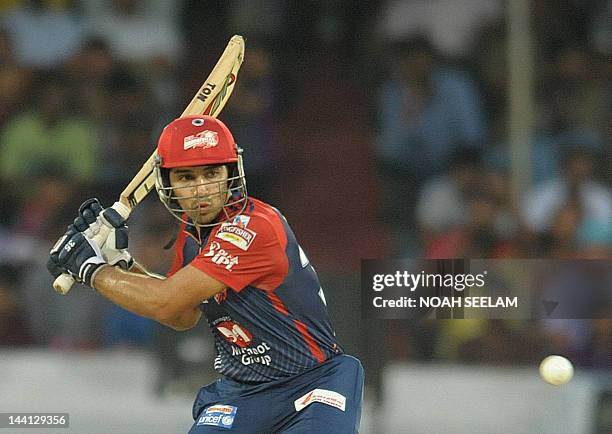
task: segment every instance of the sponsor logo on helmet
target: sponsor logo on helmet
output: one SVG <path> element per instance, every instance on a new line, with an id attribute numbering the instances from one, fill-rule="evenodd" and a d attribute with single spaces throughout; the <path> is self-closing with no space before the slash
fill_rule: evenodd
<path id="1" fill-rule="evenodd" d="M 214 131 L 206 130 L 196 134 L 188 136 L 184 138 L 184 150 L 199 148 L 205 149 L 217 146 L 219 142 L 218 133 Z"/>

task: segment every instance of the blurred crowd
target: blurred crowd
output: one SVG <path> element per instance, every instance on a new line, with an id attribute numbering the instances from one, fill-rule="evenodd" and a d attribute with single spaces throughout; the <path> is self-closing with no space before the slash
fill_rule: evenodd
<path id="1" fill-rule="evenodd" d="M 532 0 L 535 126 L 528 144 L 531 155 L 531 184 L 518 201 L 512 196 L 508 130 L 507 18 L 504 0 L 275 1 L 115 0 L 0 0 L 0 217 L 0 344 L 76 349 L 150 345 L 161 332 L 156 325 L 110 305 L 85 288 L 75 288 L 66 298 L 55 295 L 45 268 L 47 252 L 85 199 L 94 195 L 109 206 L 152 151 L 162 127 L 179 114 L 209 72 L 232 33 L 246 35 L 247 52 L 234 95 L 221 116 L 244 149 L 249 192 L 283 210 L 324 281 L 349 281 L 342 289 L 326 288 L 334 300 L 351 299 L 358 290 L 361 257 L 612 259 L 612 182 L 609 157 L 612 143 L 612 0 Z M 612 334 L 609 319 L 534 322 L 468 320 L 413 323 L 392 320 L 376 326 L 384 328 L 384 360 L 455 360 L 484 363 L 527 363 L 550 351 L 568 355 L 584 366 L 612 368 Z M 152 196 L 130 220 L 131 249 L 136 258 L 156 272 L 165 273 L 172 252 L 162 248 L 171 238 L 175 223 Z"/>

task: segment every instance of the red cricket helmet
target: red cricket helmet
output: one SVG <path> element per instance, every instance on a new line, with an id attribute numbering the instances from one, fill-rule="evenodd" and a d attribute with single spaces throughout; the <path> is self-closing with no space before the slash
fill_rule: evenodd
<path id="1" fill-rule="evenodd" d="M 196 225 L 185 217 L 188 210 L 181 207 L 173 187 L 170 182 L 169 171 L 173 168 L 224 164 L 228 166 L 228 173 L 225 204 L 222 209 L 225 219 L 218 219 L 210 224 L 196 224 L 200 226 L 213 226 L 229 220 L 231 216 L 243 211 L 246 205 L 247 196 L 246 183 L 242 161 L 241 150 L 236 143 L 230 131 L 224 123 L 219 120 L 207 115 L 195 115 L 176 119 L 165 127 L 158 141 L 157 154 L 155 165 L 156 190 L 161 201 L 172 214 L 181 221 L 191 225 Z M 194 197 L 197 196 L 194 184 Z"/>
<path id="2" fill-rule="evenodd" d="M 224 123 L 219 120 L 207 115 L 195 115 L 176 119 L 165 127 L 158 141 L 157 152 L 160 159 L 159 163 L 161 168 L 169 168 L 218 164 L 229 164 L 238 162 L 238 148 L 230 131 Z"/>

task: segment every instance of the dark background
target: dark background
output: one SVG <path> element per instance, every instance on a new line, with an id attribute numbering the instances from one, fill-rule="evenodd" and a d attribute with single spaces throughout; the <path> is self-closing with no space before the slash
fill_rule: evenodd
<path id="1" fill-rule="evenodd" d="M 77 286 L 66 298 L 54 294 L 44 264 L 48 250 L 85 199 L 94 195 L 109 206 L 153 150 L 161 128 L 180 113 L 209 72 L 230 37 L 237 32 L 246 38 L 246 55 L 235 92 L 221 116 L 243 148 L 250 194 L 273 204 L 285 214 L 323 282 L 332 318 L 346 350 L 365 359 L 368 385 L 377 386 L 381 369 L 392 361 L 449 361 L 481 365 L 530 365 L 549 353 L 565 354 L 583 368 L 612 369 L 612 336 L 609 319 L 563 322 L 462 320 L 458 321 L 365 321 L 360 318 L 359 269 L 362 258 L 612 258 L 612 196 L 609 155 L 612 144 L 612 8 L 608 0 L 533 0 L 529 10 L 532 83 L 523 99 L 531 124 L 521 145 L 531 157 L 528 183 L 518 196 L 512 194 L 512 176 L 519 168 L 511 163 L 509 98 L 511 86 L 508 58 L 508 5 L 501 1 L 194 1 L 22 1 L 0 1 L 0 223 L 0 346 L 91 352 L 110 348 L 151 349 L 166 366 L 157 386 L 160 393 L 194 364 L 212 376 L 209 353 L 187 360 L 176 351 L 177 342 L 189 335 L 208 340 L 203 328 L 184 334 L 175 333 L 110 305 L 90 290 Z M 172 236 L 174 222 L 152 194 L 130 220 L 131 249 L 138 260 L 161 274 L 168 269 L 170 253 L 161 249 Z"/>

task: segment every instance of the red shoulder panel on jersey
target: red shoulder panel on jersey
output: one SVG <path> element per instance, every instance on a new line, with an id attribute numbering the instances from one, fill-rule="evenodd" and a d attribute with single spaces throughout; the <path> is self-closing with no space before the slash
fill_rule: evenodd
<path id="1" fill-rule="evenodd" d="M 283 282 L 288 272 L 289 263 L 286 254 L 287 237 L 279 214 L 270 206 L 255 199 L 250 199 L 250 205 L 244 213 L 234 217 L 232 222 L 225 223 L 214 228 L 201 252 L 191 264 L 212 277 L 222 282 L 234 290 L 240 292 L 245 286 L 251 286 L 265 290 L 273 290 Z"/>

